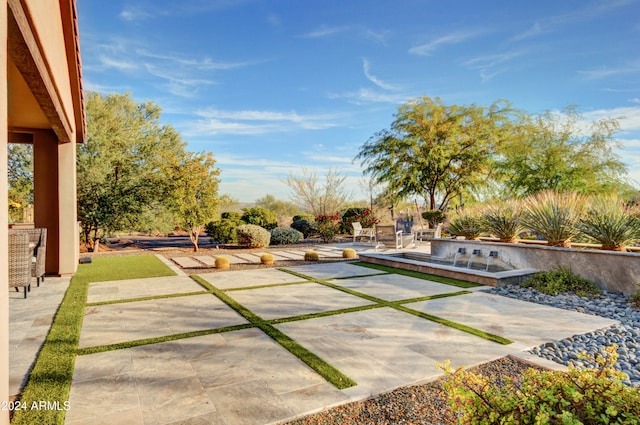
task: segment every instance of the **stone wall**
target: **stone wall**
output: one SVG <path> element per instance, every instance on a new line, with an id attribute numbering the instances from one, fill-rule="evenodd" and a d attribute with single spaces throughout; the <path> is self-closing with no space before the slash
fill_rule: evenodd
<path id="1" fill-rule="evenodd" d="M 475 250 L 481 250 L 480 256 L 488 256 L 490 251 L 498 251 L 497 261 L 512 269 L 524 269 L 531 268 L 543 271 L 548 271 L 561 266 L 568 267 L 574 272 L 596 283 L 600 289 L 631 294 L 635 293 L 640 287 L 636 285 L 640 282 L 640 254 L 587 249 L 561 248 L 536 245 L 498 243 L 494 242 L 442 239 L 432 239 L 431 244 L 431 256 L 452 261 L 461 247 L 466 249 L 466 255 L 457 254 L 463 262 Z"/>

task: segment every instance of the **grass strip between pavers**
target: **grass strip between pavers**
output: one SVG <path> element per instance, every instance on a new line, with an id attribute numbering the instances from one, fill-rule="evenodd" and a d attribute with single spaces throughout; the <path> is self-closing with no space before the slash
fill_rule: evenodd
<path id="1" fill-rule="evenodd" d="M 328 382 L 332 384 L 339 389 L 343 389 L 358 385 L 352 380 L 337 369 L 322 359 L 276 328 L 268 321 L 264 320 L 229 296 L 226 293 L 212 285 L 197 275 L 192 275 L 191 278 L 209 290 L 222 301 L 245 318 L 253 325 L 261 330 L 279 344 L 314 370 Z"/>
<path id="2" fill-rule="evenodd" d="M 266 288 L 282 286 L 298 285 L 303 284 L 307 284 L 311 282 L 304 280 L 306 281 L 290 282 L 282 283 L 268 284 L 264 284 L 252 286 L 223 289 L 221 290 L 224 292 L 229 292 L 247 290 L 259 289 Z"/>
<path id="3" fill-rule="evenodd" d="M 168 298 L 174 298 L 190 296 L 197 295 L 209 294 L 209 291 L 196 291 L 192 292 L 180 293 L 172 294 L 168 294 L 152 296 L 124 299 L 104 301 L 99 302 L 87 303 L 86 306 L 89 307 L 117 304 L 144 301 L 161 299 Z"/>
<path id="4" fill-rule="evenodd" d="M 388 301 L 337 285 L 322 279 L 318 279 L 293 271 L 282 268 L 279 270 L 304 278 L 322 285 L 330 287 L 373 302 L 405 312 L 449 327 L 504 345 L 508 345 L 514 342 L 506 338 L 493 334 L 462 324 L 421 312 L 402 305 L 401 304 L 422 301 L 421 297 L 407 300 L 393 301 Z M 468 291 L 462 291 L 450 294 L 450 296 L 461 295 L 468 293 Z"/>
<path id="5" fill-rule="evenodd" d="M 358 261 L 349 263 L 357 266 L 366 267 L 386 272 L 392 274 L 397 274 L 435 282 L 454 286 L 462 288 L 472 288 L 484 285 L 452 278 L 450 278 L 409 270 L 376 264 Z"/>
<path id="6" fill-rule="evenodd" d="M 117 280 L 176 275 L 173 271 L 154 255 L 148 256 L 116 257 L 95 258 L 91 264 L 80 265 L 77 272 L 72 279 L 54 318 L 48 334 L 43 344 L 20 397 L 21 403 L 26 406 L 37 406 L 44 401 L 60 409 L 21 409 L 14 412 L 12 424 L 22 425 L 41 424 L 53 425 L 64 424 L 65 412 L 64 407 L 69 397 L 69 392 L 75 364 L 76 351 L 80 336 L 89 283 L 99 281 Z"/>
<path id="7" fill-rule="evenodd" d="M 81 348 L 76 351 L 77 355 L 85 355 L 130 348 L 160 343 L 195 337 L 241 330 L 255 327 L 250 323 L 217 328 L 194 331 L 185 333 L 175 334 L 160 337 L 156 337 L 118 343 Z M 209 294 L 209 292 L 204 292 L 205 294 Z"/>

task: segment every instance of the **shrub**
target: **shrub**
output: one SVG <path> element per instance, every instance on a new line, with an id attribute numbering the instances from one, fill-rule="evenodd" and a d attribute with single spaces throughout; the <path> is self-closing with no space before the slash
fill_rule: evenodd
<path id="1" fill-rule="evenodd" d="M 635 294 L 630 297 L 630 301 L 635 307 L 640 309 L 640 290 L 637 290 Z"/>
<path id="2" fill-rule="evenodd" d="M 314 220 L 314 216 L 311 214 L 297 214 L 299 215 L 294 215 L 292 219 L 293 222 L 301 220 L 306 220 L 310 222 Z"/>
<path id="3" fill-rule="evenodd" d="M 353 234 L 353 230 L 352 222 L 359 222 L 363 228 L 373 228 L 380 221 L 373 214 L 370 208 L 354 208 L 356 207 L 347 209 L 341 216 L 340 232 L 347 234 Z"/>
<path id="4" fill-rule="evenodd" d="M 555 295 L 566 292 L 573 292 L 581 296 L 590 296 L 601 292 L 594 283 L 576 274 L 569 268 L 561 266 L 554 270 L 546 272 L 540 272 L 536 273 L 520 284 L 523 287 L 531 287 L 543 293 L 551 295 Z"/>
<path id="5" fill-rule="evenodd" d="M 221 213 L 221 219 L 230 219 L 238 222 L 242 221 L 241 217 L 242 215 L 241 213 L 234 211 L 227 211 L 229 212 L 225 212 Z"/>
<path id="6" fill-rule="evenodd" d="M 487 205 L 481 210 L 480 214 L 481 226 L 489 233 L 500 239 L 500 241 L 513 243 L 517 241 L 517 237 L 524 229 L 520 221 L 521 211 L 520 204 L 512 200 L 511 201 L 501 202 Z"/>
<path id="7" fill-rule="evenodd" d="M 269 231 L 259 226 L 251 224 L 245 224 L 237 227 L 236 231 L 239 244 L 244 245 L 250 248 L 263 248 L 269 246 L 271 235 Z"/>
<path id="8" fill-rule="evenodd" d="M 443 223 L 446 219 L 446 215 L 444 211 L 437 209 L 435 210 L 429 210 L 422 213 L 422 218 L 426 220 L 429 224 L 431 228 L 435 228 L 439 223 Z"/>
<path id="9" fill-rule="evenodd" d="M 245 208 L 241 218 L 242 221 L 248 224 L 251 224 L 259 226 L 267 230 L 270 230 L 277 227 L 277 215 L 273 212 L 264 208 L 260 207 L 254 207 L 250 208 Z"/>
<path id="10" fill-rule="evenodd" d="M 275 260 L 273 255 L 268 253 L 264 253 L 266 254 L 262 254 L 260 258 L 261 263 L 267 265 L 273 265 Z"/>
<path id="11" fill-rule="evenodd" d="M 640 238 L 640 219 L 634 216 L 631 210 L 627 208 L 623 200 L 617 195 L 601 195 L 593 198 L 584 217 L 579 220 L 577 227 L 581 232 L 590 237 L 602 245 L 602 249 L 609 250 L 626 251 L 625 245 L 631 244 L 633 240 Z"/>
<path id="12" fill-rule="evenodd" d="M 443 385 L 448 397 L 448 402 L 452 409 L 459 417 L 458 424 L 602 424 L 606 423 L 629 424 L 639 424 L 640 391 L 623 384 L 626 375 L 613 367 L 618 356 L 615 345 L 604 350 L 604 356 L 599 354 L 596 360 L 598 367 L 594 369 L 577 369 L 570 365 L 568 372 L 556 371 L 542 371 L 530 368 L 524 373 L 520 384 L 508 378 L 501 382 L 496 382 L 487 377 L 458 369 L 453 372 L 447 361 L 443 367 L 448 378 Z"/>
<path id="13" fill-rule="evenodd" d="M 468 208 L 458 211 L 452 218 L 451 216 L 448 232 L 454 235 L 463 236 L 467 239 L 473 240 L 477 239 L 481 235 L 483 231 L 479 215 L 477 210 Z"/>
<path id="14" fill-rule="evenodd" d="M 315 218 L 315 220 L 318 230 L 318 232 L 323 240 L 324 241 L 330 241 L 338 233 L 340 228 L 341 219 L 340 214 L 336 213 L 332 215 L 321 215 Z"/>
<path id="15" fill-rule="evenodd" d="M 351 248 L 347 248 L 343 250 L 342 255 L 343 258 L 350 259 L 357 258 L 357 254 L 355 250 Z"/>
<path id="16" fill-rule="evenodd" d="M 291 244 L 295 244 L 299 242 L 302 237 L 303 239 L 303 233 L 290 227 L 277 227 L 271 230 L 271 245 Z"/>
<path id="17" fill-rule="evenodd" d="M 544 191 L 527 197 L 524 202 L 524 210 L 522 216 L 522 223 L 525 227 L 530 229 L 543 236 L 551 246 L 558 246 L 569 247 L 571 239 L 576 237 L 580 233 L 576 226 L 581 217 L 585 202 L 585 198 L 575 193 L 561 193 L 553 191 Z"/>
<path id="18" fill-rule="evenodd" d="M 305 219 L 299 219 L 301 220 L 296 220 L 292 223 L 291 228 L 297 230 L 303 234 L 304 238 L 308 238 L 311 235 L 317 233 L 317 227 L 314 221 Z"/>
<path id="19" fill-rule="evenodd" d="M 227 257 L 223 256 L 218 256 L 215 260 L 215 268 L 223 269 L 227 269 L 230 265 L 230 261 Z"/>
<path id="20" fill-rule="evenodd" d="M 212 241 L 224 244 L 231 243 L 237 243 L 237 237 L 236 228 L 242 224 L 243 224 L 238 213 L 223 213 L 221 220 L 208 223 L 205 227 L 205 231 Z"/>
<path id="21" fill-rule="evenodd" d="M 304 260 L 307 261 L 319 261 L 319 257 L 318 253 L 312 250 L 308 251 L 304 254 Z"/>

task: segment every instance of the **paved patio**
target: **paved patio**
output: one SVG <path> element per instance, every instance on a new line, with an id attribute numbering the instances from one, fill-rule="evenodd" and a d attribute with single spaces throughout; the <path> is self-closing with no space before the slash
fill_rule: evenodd
<path id="1" fill-rule="evenodd" d="M 473 365 L 511 354 L 528 357 L 523 352 L 531 346 L 612 325 L 614 321 L 487 294 L 475 287 L 466 294 L 434 299 L 414 299 L 427 296 L 458 293 L 460 288 L 340 262 L 289 268 L 292 273 L 271 269 L 201 274 L 202 278 L 263 319 L 358 383 L 341 391 L 256 327 L 222 332 L 218 329 L 249 322 L 185 274 L 173 277 L 90 284 L 88 302 L 97 303 L 115 300 L 132 300 L 124 303 L 87 306 L 79 346 L 89 347 L 197 331 L 210 334 L 77 357 L 70 395 L 71 408 L 66 417 L 66 424 L 258 424 L 279 423 L 343 403 L 358 400 L 402 386 L 430 381 L 441 375 L 435 364 L 449 358 L 454 366 Z M 416 313 L 424 312 L 513 340 L 513 344 L 503 345 L 428 320 L 397 308 L 398 303 Z M 369 309 L 279 323 L 277 319 L 361 307 Z M 33 313 L 31 327 L 51 320 Z M 135 298 L 175 294 L 181 296 L 140 301 Z M 12 333 L 17 340 L 29 330 Z M 60 285 L 60 295 L 67 285 Z"/>

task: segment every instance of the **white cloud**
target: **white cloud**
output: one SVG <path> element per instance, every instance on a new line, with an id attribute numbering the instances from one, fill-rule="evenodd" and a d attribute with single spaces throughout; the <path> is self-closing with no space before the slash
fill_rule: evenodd
<path id="1" fill-rule="evenodd" d="M 348 30 L 350 27 L 342 26 L 329 26 L 323 25 L 318 29 L 302 35 L 301 37 L 306 38 L 325 38 L 330 37 Z"/>
<path id="2" fill-rule="evenodd" d="M 478 70 L 480 74 L 483 83 L 488 81 L 498 75 L 508 71 L 510 68 L 507 63 L 518 57 L 523 55 L 523 51 L 512 51 L 497 54 L 481 56 L 470 59 L 464 62 L 464 64 L 471 69 Z"/>
<path id="3" fill-rule="evenodd" d="M 330 99 L 344 99 L 353 104 L 360 105 L 374 103 L 384 103 L 401 104 L 407 101 L 407 100 L 413 96 L 407 94 L 382 92 L 364 88 L 352 92 L 336 93 L 330 93 L 326 96 Z"/>
<path id="4" fill-rule="evenodd" d="M 615 68 L 602 68 L 590 70 L 579 70 L 578 73 L 582 75 L 584 79 L 589 80 L 595 80 L 607 78 L 613 76 L 629 74 L 634 74 L 640 72 L 640 62 L 636 62 L 628 65 L 622 66 Z"/>
<path id="5" fill-rule="evenodd" d="M 377 86 L 385 90 L 397 90 L 397 87 L 391 84 L 385 82 L 381 80 L 371 73 L 370 68 L 370 64 L 367 59 L 363 58 L 363 68 L 365 76 L 368 80 Z"/>
<path id="6" fill-rule="evenodd" d="M 102 69 L 116 69 L 120 71 L 129 71 L 137 69 L 138 65 L 133 61 L 111 57 L 103 54 L 98 57 L 100 64 Z"/>
<path id="7" fill-rule="evenodd" d="M 336 121 L 341 117 L 331 114 L 303 115 L 294 112 L 264 111 L 252 110 L 228 111 L 212 109 L 195 112 L 200 119 L 190 125 L 190 129 L 186 132 L 191 134 L 202 135 L 228 134 L 245 135 L 254 135 L 278 132 L 285 132 L 302 129 L 307 130 L 321 130 L 336 126 Z"/>
<path id="8" fill-rule="evenodd" d="M 608 109 L 600 109 L 587 112 L 583 114 L 584 118 L 588 121 L 592 121 L 609 118 L 614 118 L 619 120 L 621 133 L 628 132 L 640 131 L 640 106 L 630 106 L 626 107 L 619 107 Z"/>
<path id="9" fill-rule="evenodd" d="M 410 54 L 425 56 L 431 55 L 437 49 L 445 45 L 462 43 L 463 42 L 476 37 L 484 33 L 485 31 L 474 30 L 476 31 L 458 31 L 437 38 L 427 43 L 412 47 L 408 50 Z"/>
<path id="10" fill-rule="evenodd" d="M 154 53 L 144 49 L 138 49 L 137 52 L 139 56 L 171 62 L 173 64 L 186 67 L 193 68 L 200 70 L 226 70 L 238 68 L 257 64 L 262 61 L 230 62 L 215 62 L 208 58 L 201 59 L 189 58 L 183 58 L 176 55 Z"/>

